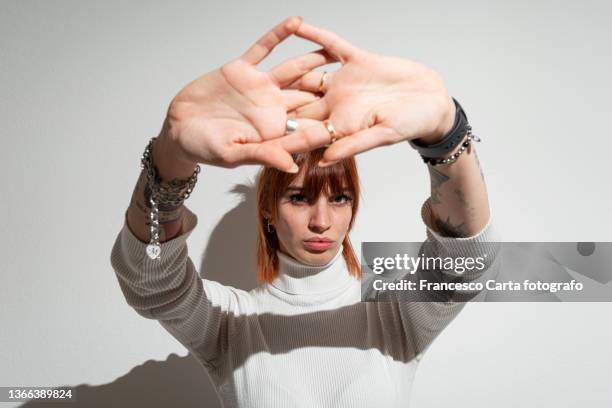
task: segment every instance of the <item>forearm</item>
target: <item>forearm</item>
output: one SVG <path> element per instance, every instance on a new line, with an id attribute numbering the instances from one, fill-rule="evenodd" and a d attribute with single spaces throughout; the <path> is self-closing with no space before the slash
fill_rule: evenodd
<path id="1" fill-rule="evenodd" d="M 143 169 L 140 174 L 133 192 L 130 204 L 127 213 L 127 223 L 134 235 L 143 242 L 150 242 L 150 214 L 151 210 L 150 199 L 150 190 L 147 184 L 146 175 Z M 171 142 L 161 135 L 156 140 L 153 146 L 153 161 L 162 180 L 167 182 L 176 179 L 188 179 L 192 174 L 197 163 L 190 163 L 177 160 Z M 183 205 L 176 207 L 165 205 L 159 205 L 160 243 L 167 241 L 180 234 L 183 220 Z"/>
<path id="2" fill-rule="evenodd" d="M 474 143 L 473 142 L 453 164 L 433 166 L 427 163 L 431 179 L 431 205 L 434 216 L 434 224 L 441 235 L 453 237 L 465 237 L 474 235 L 485 227 L 490 217 L 490 211 L 486 186 L 483 173 L 479 162 Z"/>

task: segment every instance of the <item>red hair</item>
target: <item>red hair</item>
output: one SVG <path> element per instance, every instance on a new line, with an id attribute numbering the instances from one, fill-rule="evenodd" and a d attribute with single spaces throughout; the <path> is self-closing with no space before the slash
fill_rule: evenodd
<path id="1" fill-rule="evenodd" d="M 322 158 L 325 148 L 320 148 L 313 151 L 291 155 L 300 169 L 298 173 L 288 173 L 269 167 L 264 167 L 258 175 L 257 188 L 257 276 L 259 283 L 270 283 L 278 274 L 278 259 L 277 252 L 280 248 L 276 232 L 268 233 L 265 212 L 269 212 L 271 224 L 275 223 L 279 200 L 285 193 L 291 182 L 304 170 L 305 174 L 302 192 L 305 196 L 318 198 L 324 188 L 331 194 L 341 194 L 345 188 L 352 193 L 352 214 L 348 229 L 343 241 L 343 254 L 350 275 L 361 278 L 361 268 L 349 239 L 348 233 L 352 229 L 359 205 L 360 188 L 356 163 L 353 157 L 346 158 L 332 165 L 323 168 L 317 165 L 318 161 Z"/>

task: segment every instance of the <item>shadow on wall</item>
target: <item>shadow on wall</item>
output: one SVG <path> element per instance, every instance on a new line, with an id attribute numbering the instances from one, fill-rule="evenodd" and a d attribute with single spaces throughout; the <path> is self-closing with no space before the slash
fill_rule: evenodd
<path id="1" fill-rule="evenodd" d="M 19 407 L 25 408 L 63 407 L 80 408 L 132 408 L 179 407 L 184 408 L 199 407 L 216 408 L 221 406 L 214 387 L 204 367 L 190 354 L 184 358 L 172 353 L 165 361 L 150 360 L 134 368 L 111 383 L 97 386 L 79 385 L 73 388 L 76 398 L 75 402 L 61 402 L 29 401 Z M 237 206 L 225 214 L 213 230 L 201 257 L 200 276 L 248 291 L 257 286 L 255 250 L 256 234 L 256 191 L 253 185 L 238 184 L 230 192 L 241 196 L 242 200 Z M 169 335 L 160 325 L 160 332 Z"/>
<path id="2" fill-rule="evenodd" d="M 256 259 L 256 241 L 257 237 L 256 222 L 257 211 L 255 186 L 240 184 L 235 186 L 230 192 L 243 198 L 240 204 L 225 214 L 211 233 L 209 241 L 201 257 L 202 261 L 199 269 L 201 277 L 221 283 L 225 285 L 249 291 L 257 286 Z"/>
<path id="3" fill-rule="evenodd" d="M 139 366 L 135 367 L 123 376 L 110 383 L 98 386 L 80 385 L 73 387 L 73 394 L 76 398 L 74 402 L 64 402 L 30 401 L 20 406 L 24 408 L 68 407 L 73 408 L 121 408 L 170 407 L 193 408 L 209 407 L 216 408 L 221 406 L 211 381 L 202 366 L 190 355 L 186 357 L 180 357 L 173 353 L 164 361 L 156 361 L 150 360 Z"/>
<path id="4" fill-rule="evenodd" d="M 274 336 L 254 337 L 248 349 L 234 348 L 231 361 L 224 361 L 223 357 L 211 359 L 204 349 L 195 350 L 200 361 L 209 361 L 210 370 L 207 376 L 203 365 L 192 356 L 181 358 L 172 355 L 164 362 L 150 361 L 133 369 L 126 375 L 109 384 L 95 387 L 79 385 L 75 390 L 76 402 L 60 405 L 74 407 L 162 407 L 221 406 L 211 379 L 220 384 L 231 373 L 224 370 L 240 368 L 254 354 L 284 355 L 295 349 L 323 348 L 352 349 L 376 353 L 402 363 L 408 363 L 417 358 L 466 305 L 462 302 L 422 302 L 421 294 L 408 292 L 396 299 L 392 290 L 389 294 L 391 302 L 355 302 L 337 308 L 290 315 L 269 313 L 234 314 L 217 305 L 207 309 L 213 318 L 222 322 L 219 327 L 225 327 L 224 337 L 232 327 L 234 338 L 241 338 L 241 334 L 256 330 L 262 333 L 274 333 Z M 254 188 L 239 184 L 231 192 L 242 195 L 243 201 L 223 217 L 210 236 L 200 269 L 205 277 L 249 291 L 256 280 L 254 252 L 255 238 L 255 215 Z M 263 383 L 276 383 L 285 376 L 297 376 L 311 374 L 311 370 L 306 367 L 292 367 L 288 370 L 269 370 L 261 373 Z M 498 271 L 498 245 L 491 245 L 487 252 L 487 272 L 495 276 Z M 415 274 L 409 274 L 403 277 L 417 282 L 428 271 L 420 270 Z M 22 406 L 59 406 L 48 403 L 31 402 Z M 351 387 L 359 388 L 369 385 L 356 378 Z M 382 393 L 393 392 L 393 383 L 384 383 L 390 389 L 380 389 Z"/>

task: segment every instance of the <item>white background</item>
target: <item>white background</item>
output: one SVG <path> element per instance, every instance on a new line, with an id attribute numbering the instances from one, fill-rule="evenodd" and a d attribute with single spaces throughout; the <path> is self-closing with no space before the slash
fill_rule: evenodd
<path id="1" fill-rule="evenodd" d="M 109 261 L 111 247 L 119 230 L 139 172 L 139 158 L 149 138 L 158 134 L 169 100 L 189 81 L 238 56 L 266 31 L 289 15 L 303 15 L 306 21 L 332 30 L 356 45 L 375 52 L 419 61 L 437 70 L 466 111 L 474 130 L 484 141 L 477 145 L 489 192 L 494 221 L 505 241 L 610 241 L 612 194 L 610 190 L 611 32 L 607 2 L 530 1 L 364 2 L 349 1 L 269 2 L 206 1 L 161 2 L 5 1 L 0 2 L 0 172 L 2 228 L 0 239 L 0 386 L 77 386 L 88 406 L 180 406 L 216 406 L 214 394 L 202 369 L 157 322 L 140 317 L 126 304 Z M 433 344 L 422 362 L 413 389 L 412 407 L 468 406 L 473 407 L 610 407 L 612 356 L 611 304 L 583 303 L 513 304 L 470 304 Z M 232 284 L 238 273 L 254 280 L 255 211 L 252 179 L 258 168 L 253 165 L 230 170 L 205 166 L 188 206 L 199 216 L 199 225 L 188 241 L 192 260 L 205 268 L 202 274 Z M 357 156 L 363 189 L 362 206 L 351 239 L 358 249 L 361 241 L 422 241 L 426 234 L 418 210 L 429 193 L 429 174 L 414 150 L 404 143 Z M 262 68 L 319 47 L 294 37 L 277 48 Z"/>

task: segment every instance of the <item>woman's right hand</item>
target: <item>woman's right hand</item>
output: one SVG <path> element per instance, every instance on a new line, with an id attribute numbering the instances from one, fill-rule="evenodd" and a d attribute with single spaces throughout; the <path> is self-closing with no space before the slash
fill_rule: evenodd
<path id="1" fill-rule="evenodd" d="M 256 66 L 282 41 L 296 32 L 302 21 L 301 17 L 289 17 L 262 37 L 241 56 L 217 69 L 198 78 L 187 85 L 174 97 L 169 107 L 160 137 L 166 146 L 171 145 L 177 160 L 186 163 L 202 163 L 229 168 L 244 164 L 261 164 L 277 168 L 283 171 L 297 171 L 290 152 L 284 149 L 278 139 L 285 135 L 286 129 L 287 112 L 312 102 L 318 98 L 315 94 L 301 90 L 282 89 L 316 67 L 332 62 L 332 58 L 325 51 L 321 50 L 290 59 L 265 72 L 258 71 Z M 298 119 L 298 127 L 303 128 L 315 123 L 313 119 Z"/>

